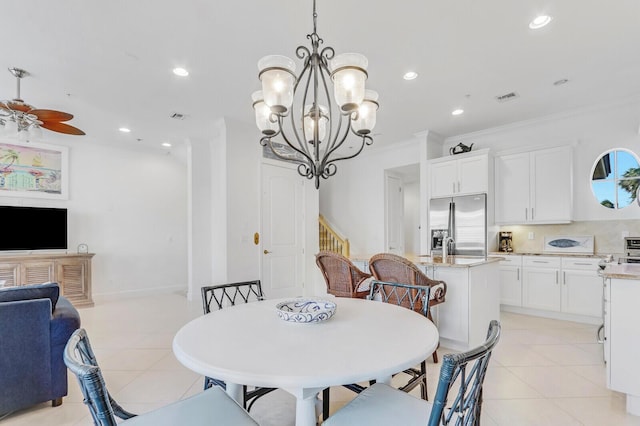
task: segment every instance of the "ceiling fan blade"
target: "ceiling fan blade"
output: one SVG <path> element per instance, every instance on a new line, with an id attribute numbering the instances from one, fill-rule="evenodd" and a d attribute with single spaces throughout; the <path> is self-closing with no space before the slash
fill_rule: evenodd
<path id="1" fill-rule="evenodd" d="M 25 113 L 32 109 L 32 106 L 29 105 L 23 102 L 13 100 L 15 101 L 6 102 L 6 107 L 7 105 L 9 109 L 16 111 L 24 112 Z"/>
<path id="2" fill-rule="evenodd" d="M 43 122 L 40 127 L 56 132 L 74 135 L 86 135 L 83 131 L 75 127 L 59 122 L 55 121 L 53 122 Z"/>
<path id="3" fill-rule="evenodd" d="M 46 109 L 33 109 L 27 112 L 30 114 L 36 115 L 40 121 L 54 121 L 58 122 L 71 120 L 74 116 L 71 114 L 59 111 Z"/>

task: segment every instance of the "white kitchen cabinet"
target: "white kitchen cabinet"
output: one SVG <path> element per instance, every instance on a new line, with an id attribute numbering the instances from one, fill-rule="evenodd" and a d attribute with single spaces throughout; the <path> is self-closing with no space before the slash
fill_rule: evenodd
<path id="1" fill-rule="evenodd" d="M 426 273 L 433 279 L 446 281 L 447 289 L 445 302 L 437 306 L 436 321 L 442 345 L 453 349 L 464 350 L 480 345 L 485 340 L 488 327 L 491 320 L 500 318 L 498 264 L 495 262 L 469 267 L 434 266 L 426 268 Z"/>
<path id="2" fill-rule="evenodd" d="M 518 255 L 505 255 L 499 266 L 500 294 L 500 303 L 503 305 L 518 306 L 522 306 L 522 256 Z"/>
<path id="3" fill-rule="evenodd" d="M 567 223 L 572 220 L 572 162 L 572 149 L 568 146 L 511 154 L 495 156 L 495 223 L 502 224 Z"/>
<path id="4" fill-rule="evenodd" d="M 459 154 L 456 158 L 449 157 L 434 159 L 429 162 L 430 194 L 432 198 L 463 195 L 488 192 L 488 150 L 483 150 L 476 153 Z"/>
<path id="5" fill-rule="evenodd" d="M 525 314 L 546 316 L 556 318 L 596 324 L 602 322 L 603 300 L 602 278 L 597 274 L 600 258 L 571 256 L 541 256 L 523 255 L 519 277 L 517 268 L 520 264 L 516 256 L 504 256 L 505 260 L 501 262 L 500 271 L 501 306 L 506 310 Z"/>
<path id="6" fill-rule="evenodd" d="M 561 311 L 566 313 L 597 317 L 602 317 L 602 279 L 597 273 L 599 259 L 562 258 L 562 280 Z"/>
<path id="7" fill-rule="evenodd" d="M 606 338 L 605 349 L 608 353 L 607 372 L 607 387 L 615 391 L 627 394 L 626 399 L 627 412 L 640 416 L 640 365 L 637 361 L 638 331 L 638 322 L 640 318 L 637 302 L 640 298 L 640 280 L 632 279 L 613 279 L 607 279 L 608 292 L 607 313 L 605 317 L 605 332 Z"/>
<path id="8" fill-rule="evenodd" d="M 560 276 L 561 258 L 557 257 L 531 256 L 524 256 L 523 261 L 523 287 L 522 306 L 528 308 L 560 312 L 561 308 L 561 295 Z"/>

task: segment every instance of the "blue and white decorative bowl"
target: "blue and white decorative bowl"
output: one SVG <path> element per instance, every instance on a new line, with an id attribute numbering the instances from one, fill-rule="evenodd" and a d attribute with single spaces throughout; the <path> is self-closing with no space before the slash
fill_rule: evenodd
<path id="1" fill-rule="evenodd" d="M 327 300 L 304 298 L 299 298 L 278 303 L 276 307 L 279 317 L 286 321 L 298 323 L 317 323 L 327 320 L 332 317 L 336 309 L 336 303 Z"/>

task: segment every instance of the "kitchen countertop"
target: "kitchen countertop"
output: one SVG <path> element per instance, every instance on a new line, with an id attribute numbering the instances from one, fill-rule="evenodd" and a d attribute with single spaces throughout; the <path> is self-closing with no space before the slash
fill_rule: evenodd
<path id="1" fill-rule="evenodd" d="M 448 256 L 447 261 L 443 262 L 441 256 L 421 255 L 414 256 L 406 255 L 405 258 L 417 265 L 438 266 L 464 268 L 478 266 L 501 261 L 503 259 L 498 256 L 485 257 L 481 256 L 458 256 L 454 255 Z M 364 261 L 368 262 L 371 256 L 352 256 L 349 258 L 353 261 Z"/>
<path id="2" fill-rule="evenodd" d="M 604 270 L 600 271 L 600 274 L 606 278 L 626 279 L 635 280 L 640 280 L 640 264 L 635 263 L 621 263 L 623 264 L 609 263 Z"/>
<path id="3" fill-rule="evenodd" d="M 458 256 L 456 255 L 448 256 L 446 262 L 443 261 L 441 256 L 420 255 L 417 260 L 414 260 L 414 263 L 423 265 L 434 266 L 461 267 L 470 267 L 482 265 L 501 261 L 502 257 L 488 257 Z"/>
<path id="4" fill-rule="evenodd" d="M 606 254 L 596 254 L 574 253 L 561 253 L 553 252 L 555 253 L 537 252 L 507 252 L 509 253 L 501 252 L 490 252 L 488 256 L 507 256 L 514 255 L 539 256 L 562 257 L 592 258 L 596 258 L 601 259 L 606 257 Z"/>

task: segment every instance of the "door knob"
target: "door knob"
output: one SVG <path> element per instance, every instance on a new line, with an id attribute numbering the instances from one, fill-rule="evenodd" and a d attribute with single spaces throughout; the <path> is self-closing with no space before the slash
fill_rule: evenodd
<path id="1" fill-rule="evenodd" d="M 265 249 L 263 252 L 265 255 L 271 253 L 271 252 Z"/>

